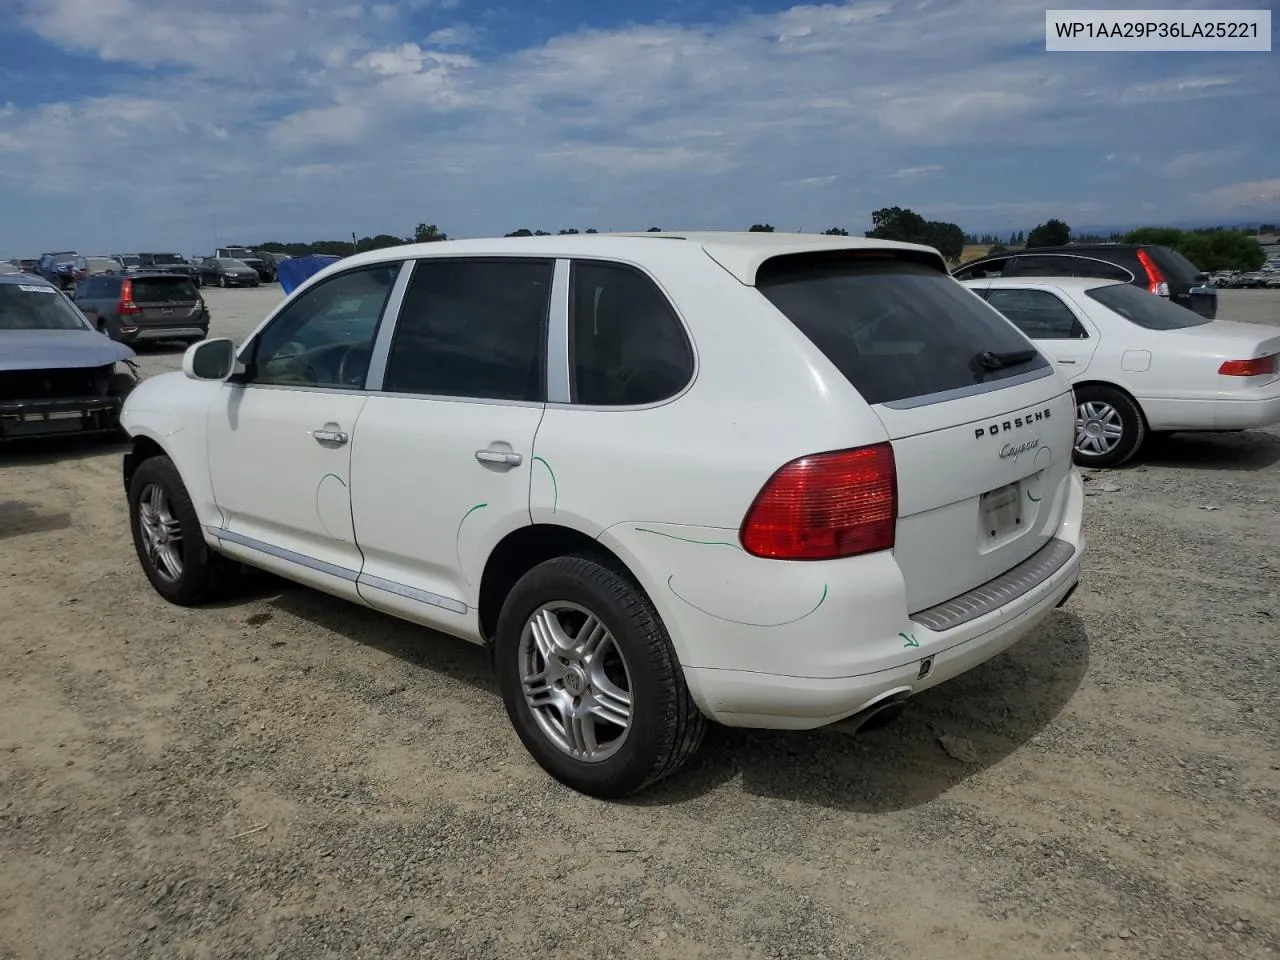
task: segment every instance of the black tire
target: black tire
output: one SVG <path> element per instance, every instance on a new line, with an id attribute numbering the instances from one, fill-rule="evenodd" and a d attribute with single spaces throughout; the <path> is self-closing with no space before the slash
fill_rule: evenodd
<path id="1" fill-rule="evenodd" d="M 143 570 L 155 590 L 170 603 L 182 606 L 193 606 L 226 595 L 237 580 L 240 571 L 239 564 L 212 551 L 205 542 L 199 521 L 188 492 L 174 464 L 167 456 L 157 456 L 144 461 L 136 470 L 129 485 L 128 498 L 130 525 L 136 553 Z M 166 578 L 147 554 L 140 518 L 140 503 L 143 493 L 157 484 L 166 496 L 181 535 L 181 574 L 175 578 Z"/>
<path id="2" fill-rule="evenodd" d="M 674 773 L 697 751 L 708 723 L 693 701 L 666 629 L 652 604 L 639 585 L 613 568 L 604 557 L 586 553 L 554 558 L 533 568 L 516 583 L 503 604 L 494 639 L 494 661 L 507 713 L 525 747 L 544 770 L 571 789 L 600 798 L 619 798 L 639 791 Z M 628 733 L 615 754 L 597 763 L 575 759 L 549 739 L 539 726 L 524 695 L 520 672 L 520 642 L 527 621 L 542 605 L 559 601 L 579 605 L 592 613 L 608 629 L 626 662 L 631 693 L 631 719 Z"/>
<path id="3" fill-rule="evenodd" d="M 1137 453 L 1147 437 L 1148 430 L 1142 410 L 1129 395 L 1115 388 L 1103 385 L 1087 385 L 1075 389 L 1076 425 L 1074 436 L 1073 460 L 1080 467 L 1109 468 L 1121 465 Z M 1090 422 L 1101 424 L 1100 420 L 1085 414 L 1105 412 L 1109 408 L 1118 419 L 1121 431 L 1120 436 L 1111 448 L 1100 451 L 1087 439 L 1081 437 L 1081 429 L 1087 429 Z"/>

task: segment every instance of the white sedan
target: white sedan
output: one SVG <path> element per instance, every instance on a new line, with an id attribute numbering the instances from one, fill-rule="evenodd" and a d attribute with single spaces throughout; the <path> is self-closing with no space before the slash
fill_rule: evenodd
<path id="1" fill-rule="evenodd" d="M 1231 431 L 1263 427 L 1280 422 L 1280 329 L 1262 325 L 1207 319 L 1131 285 L 1083 278 L 976 279 L 964 283 L 1007 317 L 1045 353 L 1074 386 L 1077 404 L 1075 460 L 1081 466 L 1113 467 L 1131 458 L 1151 432 Z"/>

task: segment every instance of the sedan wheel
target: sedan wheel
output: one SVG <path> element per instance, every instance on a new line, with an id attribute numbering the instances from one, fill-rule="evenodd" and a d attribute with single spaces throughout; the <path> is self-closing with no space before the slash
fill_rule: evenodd
<path id="1" fill-rule="evenodd" d="M 1113 388 L 1100 385 L 1089 385 L 1076 390 L 1076 413 L 1074 443 L 1074 459 L 1077 465 L 1098 468 L 1114 467 L 1124 462 L 1134 455 L 1142 444 L 1146 434 L 1145 418 L 1135 402 L 1127 395 Z"/>

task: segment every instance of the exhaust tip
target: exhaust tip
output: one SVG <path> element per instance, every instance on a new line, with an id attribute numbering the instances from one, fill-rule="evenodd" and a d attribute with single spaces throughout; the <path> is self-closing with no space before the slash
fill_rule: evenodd
<path id="1" fill-rule="evenodd" d="M 892 692 L 854 714 L 830 725 L 828 729 L 846 733 L 854 733 L 885 726 L 890 723 L 904 712 L 906 703 L 912 691 L 908 688 Z"/>

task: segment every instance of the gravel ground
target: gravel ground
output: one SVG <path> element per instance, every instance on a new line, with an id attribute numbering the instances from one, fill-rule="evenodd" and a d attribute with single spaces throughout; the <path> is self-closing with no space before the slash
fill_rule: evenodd
<path id="1" fill-rule="evenodd" d="M 1280 431 L 1163 440 L 1130 468 L 1089 476 L 1089 554 L 1081 591 L 1035 635 L 972 673 L 919 697 L 895 725 L 859 736 L 714 731 L 688 771 L 632 803 L 602 804 L 565 791 L 535 768 L 509 727 L 480 650 L 271 579 L 241 601 L 196 611 L 165 606 L 142 578 L 129 540 L 116 448 L 74 443 L 0 451 L 0 578 L 8 608 L 0 630 L 0 958 L 487 957 L 821 958 L 1274 957 L 1280 954 L 1280 519 Z M 273 288 L 207 291 L 217 332 L 242 338 L 281 294 Z M 1223 316 L 1280 323 L 1280 293 L 1226 291 Z M 147 373 L 178 367 L 180 353 L 154 350 L 142 357 Z"/>

